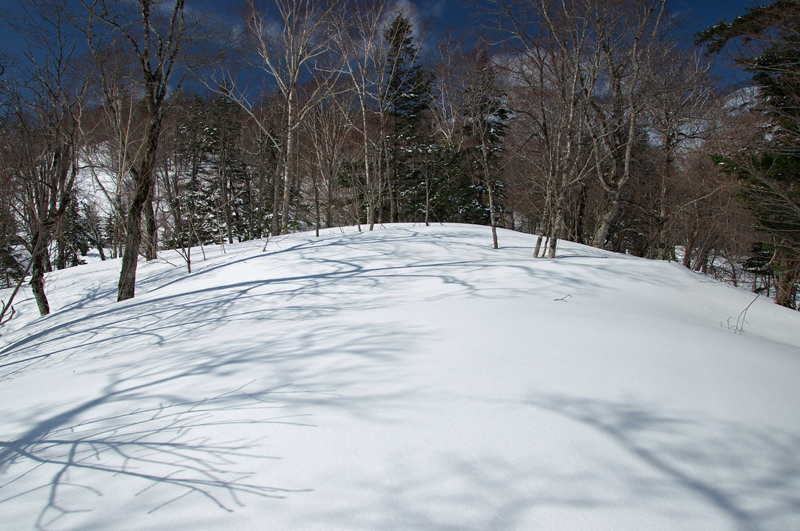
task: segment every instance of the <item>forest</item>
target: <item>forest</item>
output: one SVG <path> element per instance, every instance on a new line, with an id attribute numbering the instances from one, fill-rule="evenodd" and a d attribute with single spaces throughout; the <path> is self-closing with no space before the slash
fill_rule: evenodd
<path id="1" fill-rule="evenodd" d="M 685 26 L 666 0 L 488 0 L 472 6 L 475 23 L 467 30 L 437 28 L 407 3 L 384 0 L 248 0 L 228 14 L 213 14 L 191 0 L 20 0 L 1 14 L 25 43 L 20 54 L 0 49 L 0 287 L 8 288 L 0 322 L 12 318 L 14 297 L 29 285 L 42 315 L 49 313 L 45 274 L 84 263 L 90 250 L 102 259 L 122 258 L 117 300 L 134 298 L 138 260 L 156 260 L 161 249 L 178 249 L 188 273 L 209 247 L 343 225 L 369 231 L 384 223 L 466 223 L 492 226 L 494 247 L 502 246 L 497 227 L 539 235 L 532 259 L 555 259 L 562 239 L 650 259 L 673 261 L 773 299 L 782 306 L 798 310 L 800 262 L 800 1 L 782 0 L 748 10 L 737 19 L 712 26 L 687 43 Z"/>

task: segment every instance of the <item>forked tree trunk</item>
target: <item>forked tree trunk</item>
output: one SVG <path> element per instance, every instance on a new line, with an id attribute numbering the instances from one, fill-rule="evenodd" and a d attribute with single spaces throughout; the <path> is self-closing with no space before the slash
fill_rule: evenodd
<path id="1" fill-rule="evenodd" d="M 556 204 L 555 211 L 555 216 L 551 230 L 551 236 L 549 241 L 548 258 L 552 259 L 556 257 L 557 246 L 558 242 L 562 237 L 562 233 L 564 224 L 564 207 L 566 190 L 559 191 L 559 197 Z"/>
<path id="2" fill-rule="evenodd" d="M 142 214 L 148 201 L 151 196 L 154 185 L 153 175 L 156 149 L 161 123 L 158 116 L 152 117 L 148 128 L 147 145 L 141 161 L 140 170 L 133 174 L 136 185 L 135 193 L 128 210 L 125 226 L 126 232 L 118 291 L 118 301 L 123 301 L 134 297 L 137 265 L 142 236 L 141 231 Z"/>
<path id="3" fill-rule="evenodd" d="M 603 211 L 600 217 L 600 222 L 594 235 L 592 240 L 594 247 L 602 249 L 605 245 L 606 240 L 612 224 L 615 220 L 619 211 L 620 203 L 620 194 L 618 189 L 611 192 L 607 192 L 607 197 L 608 203 L 606 207 Z"/>

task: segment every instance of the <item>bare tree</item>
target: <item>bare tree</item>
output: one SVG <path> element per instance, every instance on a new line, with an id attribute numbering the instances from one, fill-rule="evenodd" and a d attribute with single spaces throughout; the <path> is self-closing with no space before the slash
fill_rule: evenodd
<path id="1" fill-rule="evenodd" d="M 345 57 L 344 72 L 349 79 L 352 92 L 358 107 L 358 121 L 352 125 L 360 135 L 362 144 L 362 168 L 364 179 L 364 193 L 366 200 L 366 219 L 371 231 L 374 227 L 376 211 L 381 205 L 381 194 L 387 190 L 389 195 L 389 219 L 394 222 L 397 217 L 397 203 L 393 184 L 388 139 L 391 127 L 390 109 L 397 99 L 405 96 L 394 94 L 392 84 L 395 88 L 415 83 L 409 77 L 413 72 L 413 65 L 419 58 L 421 47 L 410 43 L 411 38 L 421 39 L 421 29 L 413 27 L 414 12 L 407 6 L 400 7 L 386 0 L 352 0 L 336 20 L 340 29 L 337 43 L 341 54 Z"/>
<path id="2" fill-rule="evenodd" d="M 716 102 L 710 80 L 710 63 L 703 61 L 695 51 L 681 49 L 673 44 L 664 43 L 662 47 L 650 55 L 645 95 L 643 120 L 652 137 L 660 144 L 661 159 L 657 165 L 657 190 L 652 207 L 647 215 L 654 218 L 655 228 L 648 257 L 667 260 L 672 255 L 676 241 L 669 241 L 676 235 L 670 229 L 686 205 L 697 198 L 683 196 L 680 192 L 686 169 L 680 164 L 687 153 L 700 145 L 703 139 L 707 138 L 711 129 L 711 107 Z M 672 194 L 672 188 L 678 188 L 678 193 Z"/>
<path id="3" fill-rule="evenodd" d="M 388 0 L 353 0 L 347 4 L 347 8 L 340 11 L 336 21 L 339 27 L 337 43 L 340 52 L 346 59 L 343 70 L 349 81 L 358 106 L 358 123 L 353 123 L 353 127 L 360 133 L 362 147 L 362 159 L 366 204 L 366 221 L 372 231 L 375 223 L 375 211 L 380 191 L 379 177 L 383 158 L 380 152 L 386 121 L 388 102 L 384 80 L 388 59 L 388 44 L 384 35 L 391 11 Z M 378 117 L 380 132 L 376 135 L 371 135 L 370 118 L 373 114 Z"/>
<path id="4" fill-rule="evenodd" d="M 493 247 L 498 248 L 497 228 L 499 215 L 498 178 L 502 168 L 502 143 L 510 113 L 506 106 L 506 95 L 499 82 L 497 69 L 490 62 L 485 50 L 478 53 L 473 62 L 474 66 L 464 88 L 465 99 L 462 111 L 465 117 L 465 133 L 470 142 L 479 174 L 487 192 L 490 221 L 492 231 Z"/>
<path id="5" fill-rule="evenodd" d="M 106 44 L 101 37 L 90 34 L 94 28 L 90 25 L 78 27 L 87 31 L 88 42 L 98 76 L 94 87 L 102 104 L 100 108 L 103 119 L 96 134 L 99 141 L 84 146 L 84 156 L 95 187 L 105 199 L 111 211 L 107 213 L 114 234 L 114 257 L 118 255 L 117 248 L 125 241 L 125 219 L 130 198 L 126 191 L 126 186 L 142 151 L 145 119 L 141 102 L 143 95 L 141 83 L 137 82 L 136 74 L 137 64 L 129 49 L 125 48 L 123 41 L 115 40 Z M 155 252 L 155 238 L 150 235 L 146 251 L 148 259 L 153 259 Z"/>
<path id="6" fill-rule="evenodd" d="M 663 31 L 662 23 L 666 12 L 666 0 L 579 0 L 577 15 L 585 21 L 591 37 L 587 57 L 590 81 L 584 80 L 581 93 L 586 101 L 588 130 L 593 143 L 597 177 L 606 194 L 606 205 L 598 221 L 592 241 L 596 247 L 603 247 L 612 224 L 618 213 L 623 189 L 632 175 L 632 155 L 637 139 L 637 129 L 645 109 L 643 101 L 644 85 L 647 80 L 647 60 L 662 43 Z"/>
<path id="7" fill-rule="evenodd" d="M 30 1 L 21 3 L 22 13 L 15 25 L 27 42 L 28 50 L 25 54 L 27 68 L 20 74 L 22 81 L 15 85 L 11 101 L 13 111 L 12 142 L 3 146 L 7 151 L 5 159 L 14 161 L 13 177 L 17 182 L 15 189 L 18 194 L 16 204 L 17 214 L 24 222 L 26 235 L 23 242 L 30 254 L 29 270 L 31 274 L 30 284 L 41 315 L 49 314 L 50 308 L 45 292 L 45 272 L 50 269 L 49 247 L 63 220 L 68 207 L 74 199 L 75 185 L 78 173 L 78 154 L 81 143 L 80 120 L 89 79 L 75 55 L 75 38 L 67 33 L 67 14 L 62 4 Z"/>
<path id="8" fill-rule="evenodd" d="M 268 75 L 280 96 L 282 115 L 280 130 L 276 134 L 259 119 L 257 109 L 252 103 L 253 95 L 241 84 L 236 72 L 223 72 L 226 87 L 226 94 L 240 105 L 259 125 L 272 142 L 279 155 L 277 168 L 281 178 L 275 182 L 271 231 L 274 235 L 290 229 L 289 216 L 293 177 L 292 165 L 297 161 L 297 136 L 299 128 L 312 110 L 336 82 L 342 70 L 335 65 L 336 59 L 331 46 L 336 30 L 331 21 L 338 3 L 307 0 L 274 0 L 269 9 L 261 10 L 254 0 L 249 0 L 247 4 L 246 22 L 251 44 L 257 56 L 256 67 Z M 301 95 L 301 84 L 311 78 L 315 79 L 312 85 L 306 85 L 306 92 Z"/>
<path id="9" fill-rule="evenodd" d="M 102 44 L 109 40 L 123 42 L 138 65 L 138 81 L 141 85 L 145 109 L 145 122 L 141 149 L 134 166 L 129 167 L 134 190 L 125 219 L 125 242 L 122 267 L 118 289 L 118 300 L 122 301 L 134 297 L 137 264 L 142 237 L 141 230 L 142 214 L 147 211 L 148 231 L 152 243 L 155 238 L 155 214 L 153 207 L 156 178 L 156 157 L 162 125 L 167 108 L 168 91 L 179 90 L 192 65 L 186 63 L 186 56 L 183 52 L 189 34 L 185 14 L 185 0 L 176 0 L 169 11 L 162 8 L 161 3 L 153 0 L 136 0 L 132 2 L 117 0 L 81 0 L 89 16 L 86 22 L 86 35 L 94 51 L 102 49 Z M 152 246 L 148 257 L 154 257 Z"/>
<path id="10" fill-rule="evenodd" d="M 317 237 L 323 222 L 323 208 L 326 227 L 331 227 L 333 217 L 332 208 L 335 195 L 337 174 L 344 160 L 346 145 L 351 142 L 349 135 L 354 114 L 344 92 L 329 94 L 328 98 L 317 104 L 310 114 L 302 135 L 306 142 L 301 148 L 302 156 L 311 176 L 311 182 L 314 207 L 314 224 Z M 320 192 L 324 192 L 323 198 Z"/>
<path id="11" fill-rule="evenodd" d="M 587 134 L 585 117 L 586 99 L 581 96 L 586 87 L 596 82 L 597 71 L 587 70 L 585 58 L 590 44 L 591 30 L 589 20 L 570 2 L 565 3 L 553 0 L 538 0 L 534 2 L 519 2 L 511 0 L 496 0 L 494 4 L 495 28 L 504 39 L 508 49 L 504 66 L 509 73 L 513 109 L 516 115 L 513 125 L 519 131 L 516 136 L 521 142 L 516 151 L 544 176 L 545 199 L 542 217 L 545 232 L 549 239 L 548 257 L 555 258 L 558 240 L 562 238 L 567 195 L 571 187 L 585 179 L 591 170 L 589 147 L 584 140 Z M 538 258 L 542 242 L 541 233 L 533 255 Z"/>

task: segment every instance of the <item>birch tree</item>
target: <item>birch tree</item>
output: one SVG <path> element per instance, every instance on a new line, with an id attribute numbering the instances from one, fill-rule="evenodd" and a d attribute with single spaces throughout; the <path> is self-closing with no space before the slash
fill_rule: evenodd
<path id="1" fill-rule="evenodd" d="M 594 246 L 602 248 L 619 211 L 623 190 L 632 173 L 632 157 L 642 116 L 646 109 L 644 102 L 644 86 L 647 80 L 648 59 L 663 42 L 663 21 L 666 11 L 666 0 L 579 0 L 577 14 L 585 21 L 590 37 L 587 58 L 589 71 L 594 73 L 582 83 L 581 93 L 585 100 L 586 118 L 589 125 L 588 131 L 594 146 L 595 173 L 605 193 L 605 206 L 600 215 L 592 240 Z"/>
<path id="2" fill-rule="evenodd" d="M 534 250 L 534 257 L 539 257 L 544 235 L 549 239 L 548 258 L 555 258 L 558 241 L 563 237 L 564 215 L 569 189 L 586 178 L 591 170 L 590 159 L 591 148 L 584 140 L 586 133 L 585 111 L 587 102 L 580 94 L 597 81 L 597 71 L 587 70 L 585 60 L 591 32 L 589 22 L 571 1 L 537 0 L 522 2 L 511 0 L 497 0 L 493 3 L 494 29 L 505 40 L 507 58 L 503 64 L 513 85 L 511 105 L 516 117 L 513 123 L 523 144 L 515 150 L 545 177 L 545 198 L 542 219 L 544 223 Z"/>
<path id="3" fill-rule="evenodd" d="M 270 78 L 280 98 L 282 113 L 280 129 L 277 135 L 262 124 L 263 132 L 270 137 L 278 153 L 278 173 L 281 178 L 275 180 L 271 233 L 276 234 L 290 230 L 290 207 L 293 174 L 292 167 L 297 158 L 297 135 L 301 125 L 313 109 L 335 84 L 341 73 L 331 47 L 336 30 L 331 18 L 337 6 L 336 2 L 308 0 L 274 0 L 269 9 L 261 10 L 253 0 L 248 0 L 246 22 L 253 47 L 258 60 L 257 67 Z M 253 117 L 257 119 L 245 87 L 237 86 L 235 73 L 226 73 L 226 80 L 229 84 L 228 95 Z M 301 85 L 313 78 L 315 82 L 304 86 L 307 90 L 301 96 Z"/>

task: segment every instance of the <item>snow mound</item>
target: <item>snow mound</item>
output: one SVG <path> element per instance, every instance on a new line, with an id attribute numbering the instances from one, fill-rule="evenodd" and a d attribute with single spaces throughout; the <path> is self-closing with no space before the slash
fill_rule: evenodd
<path id="1" fill-rule="evenodd" d="M 3 529 L 493 529 L 800 529 L 800 314 L 759 299 L 746 312 L 743 335 L 730 330 L 754 295 L 716 282 L 671 263 L 647 261 L 564 242 L 557 260 L 531 259 L 535 237 L 501 230 L 499 250 L 492 250 L 487 227 L 388 225 L 372 232 L 332 228 L 317 238 L 307 233 L 261 242 L 206 248 L 205 262 L 196 248 L 190 275 L 178 255 L 166 251 L 157 262 L 140 263 L 136 299 L 114 303 L 119 261 L 108 261 L 57 272 L 46 279 L 53 314 L 38 319 L 33 300 L 19 299 L 15 320 L 4 329 L 0 349 L 0 516 Z"/>

